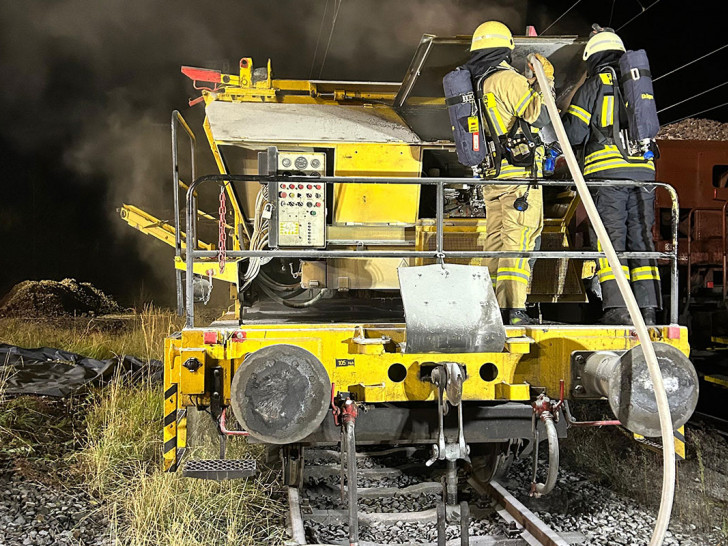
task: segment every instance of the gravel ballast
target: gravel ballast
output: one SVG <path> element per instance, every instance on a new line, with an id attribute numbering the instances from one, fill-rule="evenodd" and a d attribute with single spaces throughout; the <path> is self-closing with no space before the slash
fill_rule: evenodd
<path id="1" fill-rule="evenodd" d="M 107 546 L 113 544 L 108 522 L 101 513 L 98 504 L 93 504 L 90 498 L 81 489 L 64 489 L 27 479 L 14 470 L 5 470 L 0 473 L 0 546 L 73 545 Z"/>

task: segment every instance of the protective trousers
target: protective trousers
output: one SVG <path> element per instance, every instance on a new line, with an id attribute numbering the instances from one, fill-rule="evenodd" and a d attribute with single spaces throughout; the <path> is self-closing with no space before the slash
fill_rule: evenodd
<path id="1" fill-rule="evenodd" d="M 483 195 L 486 211 L 486 234 L 484 251 L 532 251 L 543 227 L 542 187 L 531 187 L 527 200 L 529 207 L 524 211 L 519 211 L 514 208 L 514 201 L 525 194 L 527 186 L 521 185 L 504 186 L 498 185 L 488 185 L 483 187 Z M 488 268 L 495 287 L 496 297 L 501 308 L 516 309 L 525 308 L 531 273 L 531 267 L 527 256 L 518 258 L 489 258 L 483 261 Z"/>
<path id="2" fill-rule="evenodd" d="M 654 208 L 654 188 L 646 188 L 611 186 L 605 186 L 592 191 L 595 203 L 609 236 L 616 251 L 646 252 L 655 250 L 652 232 L 655 217 Z M 640 308 L 661 308 L 661 295 L 659 271 L 655 260 L 640 259 L 622 260 L 622 268 L 632 287 L 635 297 Z M 603 309 L 625 307 L 625 302 L 617 286 L 614 274 L 605 257 L 598 260 L 597 274 L 601 285 Z M 601 250 L 594 231 L 590 228 L 593 246 Z"/>

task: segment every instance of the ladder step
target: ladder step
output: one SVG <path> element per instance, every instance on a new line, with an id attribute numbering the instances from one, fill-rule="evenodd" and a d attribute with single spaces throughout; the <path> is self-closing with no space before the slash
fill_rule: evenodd
<path id="1" fill-rule="evenodd" d="M 247 478 L 255 475 L 257 471 L 255 459 L 232 460 L 224 459 L 212 459 L 210 460 L 191 460 L 186 462 L 183 470 L 182 475 L 186 477 L 219 481 L 233 479 Z"/>

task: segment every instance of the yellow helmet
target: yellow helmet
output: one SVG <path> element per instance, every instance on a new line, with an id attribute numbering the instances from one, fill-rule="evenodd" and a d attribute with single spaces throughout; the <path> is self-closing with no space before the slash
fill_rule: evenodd
<path id="1" fill-rule="evenodd" d="M 603 29 L 592 34 L 585 47 L 583 55 L 583 60 L 587 60 L 592 54 L 603 51 L 620 51 L 625 52 L 625 48 L 623 42 L 619 36 L 610 29 Z"/>
<path id="2" fill-rule="evenodd" d="M 478 26 L 473 35 L 471 45 L 470 52 L 488 48 L 506 47 L 512 50 L 514 49 L 514 43 L 511 31 L 505 24 L 497 21 L 487 21 Z"/>

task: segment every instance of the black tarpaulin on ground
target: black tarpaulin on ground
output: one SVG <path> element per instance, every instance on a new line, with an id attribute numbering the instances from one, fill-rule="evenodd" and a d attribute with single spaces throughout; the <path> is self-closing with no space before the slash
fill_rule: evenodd
<path id="1" fill-rule="evenodd" d="M 0 343 L 0 378 L 3 378 L 3 390 L 5 394 L 30 394 L 57 397 L 63 397 L 76 392 L 86 387 L 100 385 L 116 377 L 134 380 L 144 377 L 150 377 L 154 380 L 162 380 L 162 362 L 155 360 L 148 362 L 129 356 L 101 360 L 97 360 L 62 350 L 44 347 L 33 349 L 27 349 Z"/>

